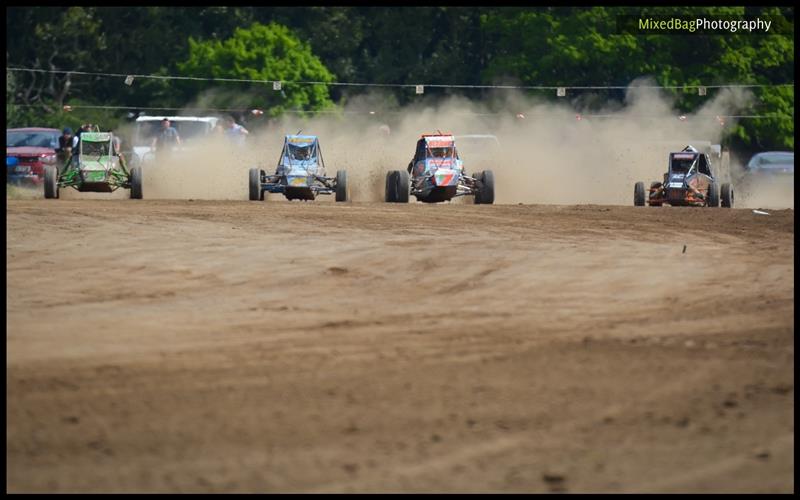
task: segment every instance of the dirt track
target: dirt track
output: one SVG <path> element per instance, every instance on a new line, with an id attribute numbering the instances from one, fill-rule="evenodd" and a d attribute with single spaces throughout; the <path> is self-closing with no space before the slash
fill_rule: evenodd
<path id="1" fill-rule="evenodd" d="M 387 205 L 326 203 L 93 200 L 10 200 L 7 209 L 7 491 L 265 491 L 544 492 L 793 491 L 794 411 L 794 217 L 792 209 L 759 216 L 750 210 L 568 206 Z"/>

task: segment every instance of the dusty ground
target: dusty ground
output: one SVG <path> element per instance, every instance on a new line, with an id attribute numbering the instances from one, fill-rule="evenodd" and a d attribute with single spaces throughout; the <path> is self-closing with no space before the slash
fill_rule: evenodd
<path id="1" fill-rule="evenodd" d="M 516 206 L 344 204 L 325 203 L 95 200 L 9 200 L 7 213 L 7 491 L 57 491 L 418 492 L 675 492 L 790 492 L 794 490 L 794 263 L 794 213 L 785 209 L 764 217 L 748 210 L 582 206 Z"/>

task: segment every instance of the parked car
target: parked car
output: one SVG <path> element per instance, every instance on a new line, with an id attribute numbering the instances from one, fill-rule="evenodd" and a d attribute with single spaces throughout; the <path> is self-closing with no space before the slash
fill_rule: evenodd
<path id="1" fill-rule="evenodd" d="M 21 128 L 7 129 L 7 183 L 41 185 L 44 180 L 44 174 L 45 166 L 55 166 L 57 162 L 58 139 L 61 134 L 61 130 L 50 128 L 31 128 Z"/>
<path id="2" fill-rule="evenodd" d="M 772 151 L 770 152 L 762 152 L 754 155 L 748 163 L 746 167 L 746 173 L 755 176 L 793 176 L 794 172 L 794 152 L 782 152 Z"/>

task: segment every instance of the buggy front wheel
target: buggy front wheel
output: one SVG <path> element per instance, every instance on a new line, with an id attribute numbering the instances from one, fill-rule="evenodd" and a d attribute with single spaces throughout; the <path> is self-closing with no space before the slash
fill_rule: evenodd
<path id="1" fill-rule="evenodd" d="M 397 194 L 397 189 L 395 175 L 397 171 L 389 171 L 386 175 L 385 198 L 385 202 L 392 203 L 396 202 Z"/>
<path id="2" fill-rule="evenodd" d="M 335 202 L 343 202 L 348 201 L 350 197 L 349 192 L 347 181 L 347 176 L 346 171 L 342 170 L 338 170 L 336 175 L 335 194 Z"/>
<path id="3" fill-rule="evenodd" d="M 399 203 L 409 203 L 410 187 L 409 173 L 405 170 L 399 170 L 395 171 L 396 191 L 396 197 L 395 201 Z"/>
<path id="4" fill-rule="evenodd" d="M 59 198 L 58 175 L 58 169 L 54 166 L 45 166 L 44 185 L 44 194 L 47 199 Z"/>
<path id="5" fill-rule="evenodd" d="M 734 199 L 734 194 L 733 189 L 729 183 L 723 183 L 721 186 L 721 206 L 727 208 L 733 207 Z"/>
<path id="6" fill-rule="evenodd" d="M 479 189 L 475 196 L 475 204 L 493 204 L 495 195 L 494 190 L 494 182 L 493 171 L 489 170 L 481 171 L 479 186 L 480 185 Z"/>
<path id="7" fill-rule="evenodd" d="M 260 169 L 256 168 L 251 168 L 249 171 L 249 200 L 256 201 L 263 200 L 261 188 Z"/>
<path id="8" fill-rule="evenodd" d="M 131 182 L 130 199 L 142 199 L 143 197 L 142 186 L 143 182 L 142 173 L 142 167 L 132 167 L 130 176 Z"/>
<path id="9" fill-rule="evenodd" d="M 707 198 L 707 207 L 720 207 L 720 192 L 717 183 L 713 180 L 709 185 L 708 189 Z"/>
<path id="10" fill-rule="evenodd" d="M 645 206 L 645 193 L 644 182 L 635 182 L 634 197 L 634 206 Z"/>
<path id="11" fill-rule="evenodd" d="M 475 181 L 475 185 L 474 204 L 481 204 L 480 188 L 482 187 L 482 180 L 483 172 L 473 172 L 472 177 Z"/>

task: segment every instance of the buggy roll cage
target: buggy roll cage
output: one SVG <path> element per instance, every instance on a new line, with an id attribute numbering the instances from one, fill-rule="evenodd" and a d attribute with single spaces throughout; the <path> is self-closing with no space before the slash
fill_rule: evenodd
<path id="1" fill-rule="evenodd" d="M 319 164 L 323 172 L 327 174 L 321 150 L 319 147 L 319 142 L 316 137 L 307 147 L 311 147 L 311 157 L 317 157 L 319 161 Z M 293 158 L 289 150 L 290 143 L 288 137 L 285 137 L 284 145 L 280 154 L 278 162 L 281 166 L 283 157 L 286 156 L 288 161 L 289 168 L 293 168 L 292 162 Z"/>
<path id="2" fill-rule="evenodd" d="M 690 176 L 696 169 L 701 174 L 713 177 L 711 168 L 712 166 L 711 160 L 704 154 L 699 152 L 689 151 L 688 152 L 686 147 L 684 150 L 678 153 L 670 153 L 668 169 L 668 173 L 672 173 L 673 169 L 674 156 L 677 154 L 690 154 L 694 155 L 694 159 L 685 173 L 686 176 Z"/>
<path id="3" fill-rule="evenodd" d="M 417 152 L 416 150 L 414 161 L 415 162 L 429 158 L 438 163 L 437 168 L 443 162 L 444 158 L 438 158 L 433 155 L 430 145 L 426 139 L 430 135 L 423 135 L 418 141 Z M 453 157 L 456 159 L 460 159 L 456 145 L 454 140 L 452 141 Z M 426 153 L 426 157 L 419 158 L 419 153 L 424 151 Z M 443 134 L 440 132 L 438 136 L 452 136 L 452 134 Z M 424 148 L 420 147 L 424 144 Z"/>

